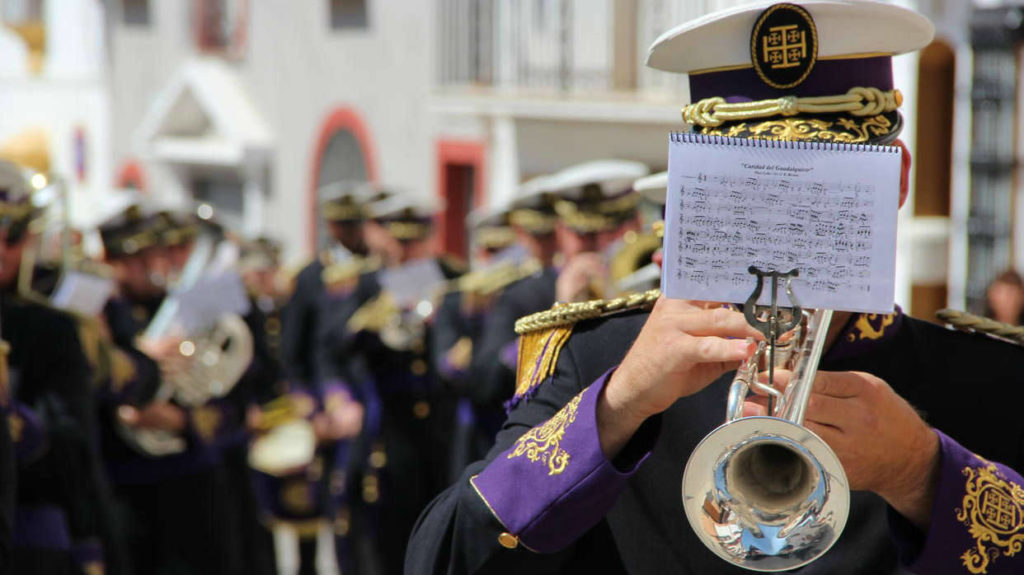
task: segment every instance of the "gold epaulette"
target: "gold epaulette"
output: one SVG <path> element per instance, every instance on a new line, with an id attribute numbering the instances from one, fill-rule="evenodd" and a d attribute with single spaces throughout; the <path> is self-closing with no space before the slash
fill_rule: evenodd
<path id="1" fill-rule="evenodd" d="M 335 286 L 349 282 L 359 277 L 360 275 L 374 271 L 380 268 L 380 258 L 373 256 L 365 258 L 359 257 L 355 257 L 349 260 L 337 263 L 331 263 L 325 266 L 321 274 L 321 278 L 324 284 L 328 286 Z"/>
<path id="2" fill-rule="evenodd" d="M 568 326 L 585 320 L 597 318 L 632 310 L 650 308 L 661 295 L 660 289 L 653 289 L 648 291 L 605 300 L 594 300 L 585 302 L 562 304 L 557 304 L 549 310 L 532 314 L 519 319 L 515 325 L 515 331 L 518 336 L 553 328 Z"/>
<path id="3" fill-rule="evenodd" d="M 974 333 L 979 333 L 1020 345 L 1024 345 L 1024 326 L 1015 326 L 988 318 L 953 309 L 943 309 L 936 312 L 936 316 L 942 321 L 959 330 Z"/>

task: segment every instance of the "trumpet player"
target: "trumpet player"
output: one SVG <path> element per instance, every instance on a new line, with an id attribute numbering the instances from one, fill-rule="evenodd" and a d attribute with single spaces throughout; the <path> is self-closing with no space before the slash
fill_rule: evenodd
<path id="1" fill-rule="evenodd" d="M 531 180 L 522 185 L 519 198 L 511 214 L 511 221 L 521 237 L 528 236 L 533 245 L 546 246 L 554 239 L 560 261 L 543 260 L 541 271 L 508 286 L 498 298 L 482 332 L 480 345 L 474 354 L 470 370 L 471 392 L 476 404 L 498 409 L 511 397 L 515 384 L 517 346 L 514 325 L 518 318 L 546 309 L 556 302 L 575 302 L 603 284 L 606 273 L 604 252 L 629 230 L 636 226 L 638 197 L 629 190 L 633 180 L 648 173 L 647 167 L 637 162 L 617 160 L 603 160 L 575 165 L 554 174 Z"/>
<path id="2" fill-rule="evenodd" d="M 684 463 L 699 441 L 720 423 L 732 371 L 751 353 L 745 338 L 758 336 L 738 312 L 686 301 L 655 299 L 653 294 L 633 300 L 633 310 L 592 304 L 607 317 L 571 323 L 572 317 L 536 316 L 525 329 L 537 361 L 519 374 L 519 400 L 487 460 L 474 464 L 424 514 L 410 544 L 406 573 L 618 572 L 629 573 L 732 573 L 737 571 L 704 547 L 685 521 L 678 490 Z M 836 314 L 807 409 L 806 424 L 835 450 L 853 489 L 847 527 L 832 549 L 800 573 L 1017 573 L 1024 564 L 1017 547 L 1022 529 L 1022 423 L 990 404 L 991 397 L 1008 406 L 1020 404 L 1020 389 L 1004 384 L 1024 372 L 1022 349 L 983 337 L 952 332 L 897 312 L 890 315 Z M 690 73 L 690 93 L 696 107 L 686 109 L 695 131 L 736 137 L 895 143 L 901 124 L 898 97 L 864 115 L 851 115 L 848 108 L 799 107 L 802 98 L 845 94 L 857 86 L 884 94 L 892 91 L 891 55 L 917 50 L 932 40 L 932 26 L 921 14 L 886 3 L 837 1 L 828 2 L 762 3 L 715 14 L 670 30 L 651 47 L 648 64 L 664 70 Z M 765 45 L 756 22 L 773 13 L 779 26 L 792 26 L 794 40 L 815 36 L 817 64 L 792 85 L 781 85 L 772 71 L 757 73 L 751 47 Z M 713 109 L 723 103 L 744 103 L 744 113 L 718 117 Z M 904 150 L 900 204 L 906 199 L 910 155 Z M 756 414 L 760 408 L 754 400 L 745 409 Z M 774 385 L 785 386 L 788 376 L 782 373 Z"/>

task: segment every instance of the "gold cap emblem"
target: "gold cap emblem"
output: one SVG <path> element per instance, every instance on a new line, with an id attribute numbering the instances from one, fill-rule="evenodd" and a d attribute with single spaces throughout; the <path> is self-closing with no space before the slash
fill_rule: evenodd
<path id="1" fill-rule="evenodd" d="M 751 55 L 753 66 L 759 77 L 768 85 L 777 89 L 787 89 L 800 85 L 807 77 L 813 68 L 817 59 L 818 39 L 815 24 L 810 14 L 804 8 L 791 4 L 778 4 L 770 7 L 760 14 L 753 28 L 751 36 Z"/>

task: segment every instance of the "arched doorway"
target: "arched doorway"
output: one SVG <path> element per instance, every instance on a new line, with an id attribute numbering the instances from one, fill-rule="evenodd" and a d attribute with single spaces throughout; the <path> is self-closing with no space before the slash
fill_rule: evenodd
<path id="1" fill-rule="evenodd" d="M 367 128 L 359 115 L 350 108 L 337 108 L 330 113 L 321 127 L 316 145 L 309 197 L 310 229 L 309 239 L 312 249 L 325 245 L 327 239 L 322 220 L 317 215 L 319 203 L 319 191 L 326 185 L 340 181 L 376 181 L 376 172 L 372 145 Z"/>

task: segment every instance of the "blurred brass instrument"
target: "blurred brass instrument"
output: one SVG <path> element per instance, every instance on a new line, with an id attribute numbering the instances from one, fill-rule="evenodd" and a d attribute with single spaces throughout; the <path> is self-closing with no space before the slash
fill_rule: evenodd
<path id="1" fill-rule="evenodd" d="M 850 496 L 846 475 L 835 453 L 825 442 L 802 424 L 831 319 L 832 310 L 802 311 L 791 290 L 790 281 L 796 270 L 787 274 L 750 270 L 758 275 L 757 287 L 745 306 L 747 321 L 766 334 L 766 341 L 760 343 L 755 354 L 737 371 L 728 395 L 726 422 L 704 438 L 691 455 L 682 478 L 682 499 L 688 520 L 702 542 L 718 556 L 735 565 L 757 571 L 779 571 L 795 569 L 815 560 L 832 546 L 844 528 L 848 514 Z M 768 396 L 768 416 L 743 417 L 743 405 L 751 387 Z M 777 367 L 794 371 L 784 393 L 758 380 L 759 373 L 767 371 L 770 383 Z M 785 317 L 776 300 L 778 281 L 783 280 L 792 306 Z M 769 308 L 757 305 L 765 276 L 771 276 L 772 296 Z"/>
<path id="2" fill-rule="evenodd" d="M 261 420 L 257 435 L 250 446 L 248 463 L 254 469 L 273 476 L 284 476 L 310 465 L 314 460 L 316 452 L 316 438 L 312 424 L 306 417 L 313 409 L 313 405 L 303 406 L 293 396 L 284 395 L 261 407 Z"/>
<path id="3" fill-rule="evenodd" d="M 612 257 L 609 266 L 609 277 L 617 295 L 640 292 L 659 287 L 661 271 L 659 266 L 652 261 L 652 257 L 656 251 L 662 247 L 662 238 L 655 231 L 642 233 L 628 232 L 623 239 L 623 244 Z"/>
<path id="4" fill-rule="evenodd" d="M 465 274 L 449 282 L 447 293 L 458 292 L 486 297 L 493 295 L 516 281 L 530 276 L 540 271 L 542 266 L 536 259 L 528 259 L 520 263 L 510 262 L 504 262 Z"/>
<path id="5" fill-rule="evenodd" d="M 181 354 L 191 359 L 186 370 L 172 374 L 162 373 L 160 386 L 151 401 L 160 402 L 174 400 L 184 408 L 197 407 L 229 393 L 250 365 L 253 355 L 253 337 L 244 320 L 236 314 L 224 314 L 201 333 L 191 334 L 178 346 Z M 196 240 L 195 246 L 184 266 L 175 289 L 166 297 L 146 329 L 139 337 L 143 340 L 154 340 L 170 335 L 176 327 L 176 319 L 181 303 L 179 295 L 196 284 L 214 259 L 217 246 L 221 240 L 218 232 L 206 230 Z M 128 443 L 146 455 L 159 457 L 179 453 L 187 449 L 184 438 L 164 430 L 133 427 L 119 421 L 119 430 Z"/>

